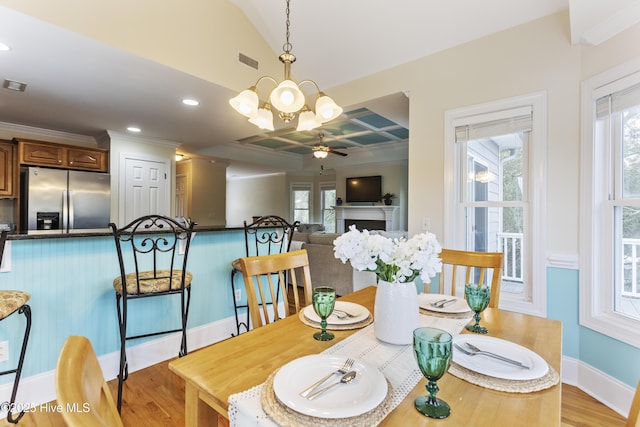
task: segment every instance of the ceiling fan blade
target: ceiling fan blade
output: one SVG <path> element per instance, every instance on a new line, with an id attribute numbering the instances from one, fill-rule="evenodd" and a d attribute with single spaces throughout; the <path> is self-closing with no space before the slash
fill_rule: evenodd
<path id="1" fill-rule="evenodd" d="M 328 152 L 341 156 L 346 156 L 349 154 L 338 151 L 337 151 L 331 148 L 329 148 Z"/>

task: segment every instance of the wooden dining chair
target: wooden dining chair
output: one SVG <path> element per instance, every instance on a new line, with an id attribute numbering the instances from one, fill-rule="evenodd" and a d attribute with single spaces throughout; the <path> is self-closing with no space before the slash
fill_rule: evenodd
<path id="1" fill-rule="evenodd" d="M 82 336 L 69 336 L 65 342 L 59 356 L 56 371 L 56 387 L 57 403 L 64 408 L 61 413 L 67 426 L 74 427 L 123 426 L 117 407 L 106 382 L 94 350 L 89 340 Z"/>
<path id="2" fill-rule="evenodd" d="M 307 305 L 311 304 L 312 289 L 307 250 L 300 250 L 276 254 L 240 258 L 239 262 L 245 285 L 250 316 L 253 328 L 257 328 L 289 315 L 295 314 Z M 277 304 L 267 304 L 276 300 L 278 290 L 283 294 L 284 312 L 283 314 Z M 288 274 L 293 290 L 293 301 L 289 301 L 286 277 Z M 304 295 L 304 301 L 300 301 L 298 293 L 298 282 L 301 278 Z M 274 313 L 269 313 L 269 307 Z"/>
<path id="3" fill-rule="evenodd" d="M 442 269 L 440 273 L 439 284 L 439 293 L 445 293 L 445 282 L 450 284 L 451 288 L 451 294 L 455 295 L 456 289 L 456 285 L 462 276 L 458 276 L 458 270 L 461 269 L 464 276 L 464 284 L 471 283 L 483 284 L 489 280 L 488 276 L 491 272 L 490 297 L 489 307 L 493 308 L 497 308 L 499 303 L 501 278 L 502 274 L 503 260 L 503 252 L 478 252 L 446 249 L 442 249 L 440 256 L 442 263 Z"/>
<path id="4" fill-rule="evenodd" d="M 640 427 L 640 380 L 637 386 L 631 406 L 629 412 L 627 420 L 626 427 Z"/>
<path id="5" fill-rule="evenodd" d="M 126 342 L 130 340 L 178 332 L 182 333 L 178 357 L 187 355 L 187 324 L 191 295 L 192 275 L 187 269 L 188 256 L 195 223 L 189 220 L 185 225 L 170 218 L 159 215 L 147 215 L 138 218 L 120 229 L 113 223 L 109 224 L 114 238 L 119 264 L 119 275 L 113 280 L 120 336 L 120 364 L 118 378 L 118 387 L 117 408 L 121 410 L 123 382 L 128 378 L 128 366 L 126 352 Z M 154 297 L 169 297 L 179 299 L 179 327 L 167 329 L 156 326 L 159 324 L 166 325 L 165 318 L 170 315 L 165 312 L 158 313 L 157 319 L 146 317 L 140 324 L 152 332 L 127 335 L 128 312 L 131 301 Z M 139 332 L 141 328 L 134 327 Z"/>
<path id="6" fill-rule="evenodd" d="M 245 257 L 263 255 L 268 255 L 286 252 L 290 250 L 292 239 L 296 228 L 299 224 L 299 220 L 292 223 L 287 222 L 284 218 L 274 215 L 264 215 L 266 216 L 255 217 L 249 225 L 246 220 L 244 223 Z M 240 304 L 236 298 L 236 292 L 235 277 L 240 271 L 239 258 L 231 262 L 232 269 L 231 272 L 231 284 L 237 333 L 231 336 L 239 335 L 242 328 L 249 331 L 249 322 L 250 316 L 248 304 Z M 240 317 L 246 309 L 246 320 L 241 320 Z M 277 292 L 276 297 L 280 296 Z"/>

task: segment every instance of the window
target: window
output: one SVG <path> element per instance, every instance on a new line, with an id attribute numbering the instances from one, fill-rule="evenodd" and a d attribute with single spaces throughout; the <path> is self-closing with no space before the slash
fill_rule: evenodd
<path id="1" fill-rule="evenodd" d="M 292 184 L 291 197 L 292 202 L 293 222 L 298 221 L 301 223 L 307 224 L 311 223 L 311 211 L 312 189 L 311 184 Z"/>
<path id="2" fill-rule="evenodd" d="M 320 185 L 321 207 L 322 223 L 327 233 L 335 233 L 336 222 L 335 221 L 335 211 L 333 207 L 336 203 L 336 191 L 334 183 L 322 183 Z"/>
<path id="3" fill-rule="evenodd" d="M 581 163 L 585 177 L 581 181 L 583 199 L 581 223 L 581 257 L 580 272 L 581 288 L 580 320 L 583 325 L 640 348 L 640 241 L 640 60 L 606 72 L 583 83 L 583 134 Z"/>
<path id="4" fill-rule="evenodd" d="M 444 247 L 483 252 L 504 252 L 504 261 L 501 282 L 501 308 L 541 315 L 546 314 L 544 256 L 542 239 L 541 233 L 534 234 L 532 230 L 543 229 L 544 214 L 544 188 L 543 175 L 531 172 L 543 170 L 546 148 L 546 98 L 542 93 L 446 112 L 446 163 L 448 167 L 445 236 Z M 462 292 L 463 283 L 459 283 L 458 293 Z"/>

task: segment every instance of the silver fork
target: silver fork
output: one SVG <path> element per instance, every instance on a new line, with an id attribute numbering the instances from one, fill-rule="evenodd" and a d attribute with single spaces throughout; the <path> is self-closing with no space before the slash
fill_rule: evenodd
<path id="1" fill-rule="evenodd" d="M 348 358 L 341 367 L 337 370 L 327 375 L 316 382 L 300 393 L 300 396 L 307 397 L 312 391 L 325 382 L 334 375 L 339 374 L 343 375 L 349 372 L 354 362 L 354 359 Z"/>
<path id="2" fill-rule="evenodd" d="M 339 319 L 343 319 L 347 317 L 350 318 L 354 318 L 358 316 L 356 315 L 354 315 L 345 311 L 341 310 L 334 309 L 333 312 Z"/>
<path id="3" fill-rule="evenodd" d="M 456 301 L 456 300 L 454 297 L 453 299 L 447 300 L 445 300 L 434 305 L 434 307 L 440 308 L 444 308 L 444 306 Z"/>
<path id="4" fill-rule="evenodd" d="M 480 350 L 478 348 L 467 343 L 463 343 L 468 346 L 472 350 L 468 350 L 455 343 L 454 342 L 454 347 L 461 351 L 463 353 L 470 356 L 474 356 L 479 354 L 483 354 L 487 356 L 492 357 L 498 360 L 509 363 L 521 368 L 526 369 L 530 369 L 530 367 L 525 365 L 518 361 L 502 356 L 493 353 Z"/>

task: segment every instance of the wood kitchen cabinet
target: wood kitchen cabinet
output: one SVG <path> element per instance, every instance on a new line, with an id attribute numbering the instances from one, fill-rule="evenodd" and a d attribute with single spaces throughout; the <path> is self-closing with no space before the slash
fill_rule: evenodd
<path id="1" fill-rule="evenodd" d="M 0 170 L 0 198 L 16 198 L 18 191 L 18 181 L 16 157 L 16 145 L 10 141 L 0 140 L 0 166 L 3 166 Z"/>
<path id="2" fill-rule="evenodd" d="M 108 172 L 108 150 L 97 148 L 90 148 L 60 144 L 37 141 L 21 140 L 17 140 L 18 144 L 19 160 L 20 165 L 44 166 L 78 170 L 85 170 L 103 172 Z"/>

